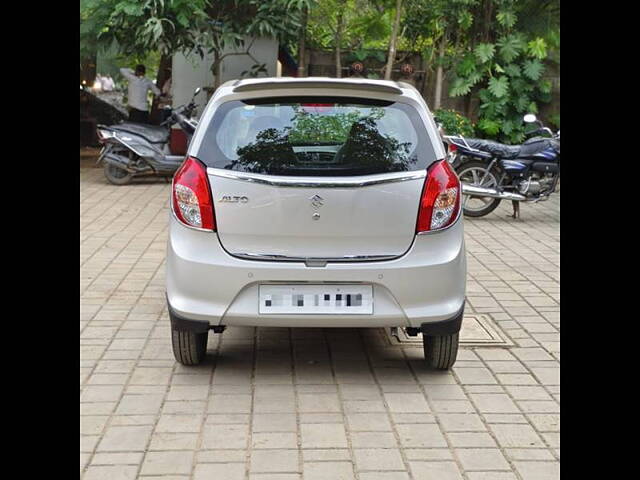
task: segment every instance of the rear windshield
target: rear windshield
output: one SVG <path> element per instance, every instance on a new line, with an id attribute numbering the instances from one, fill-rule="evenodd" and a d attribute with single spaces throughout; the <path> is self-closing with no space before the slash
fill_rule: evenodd
<path id="1" fill-rule="evenodd" d="M 359 98 L 286 97 L 255 100 L 230 101 L 221 105 L 217 110 L 196 155 L 209 167 L 254 173 L 290 176 L 350 176 L 424 169 L 435 160 L 435 154 L 424 126 L 416 110 L 408 104 L 367 100 Z"/>

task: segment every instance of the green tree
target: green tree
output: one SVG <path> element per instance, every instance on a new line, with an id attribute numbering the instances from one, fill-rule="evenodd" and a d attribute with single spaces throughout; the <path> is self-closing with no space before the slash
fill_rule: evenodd
<path id="1" fill-rule="evenodd" d="M 473 23 L 473 10 L 480 0 L 408 0 L 407 5 L 407 11 L 404 22 L 404 28 L 408 44 L 413 45 L 420 51 L 425 58 L 428 71 L 436 76 L 433 103 L 434 110 L 440 108 L 442 101 L 444 80 L 448 69 L 469 43 L 470 29 Z"/>
<path id="2" fill-rule="evenodd" d="M 551 82 L 542 78 L 548 54 L 548 45 L 544 38 L 523 30 L 517 30 L 518 13 L 523 7 L 523 3 L 516 0 L 501 0 L 484 3 L 484 12 L 491 12 L 489 26 L 484 25 L 480 37 L 475 37 L 454 66 L 454 78 L 449 92 L 451 96 L 477 95 L 480 100 L 479 119 L 476 126 L 484 135 L 513 143 L 521 142 L 525 138 L 522 117 L 527 112 L 537 113 L 539 103 L 551 101 Z M 490 3 L 491 8 L 486 7 Z"/>
<path id="3" fill-rule="evenodd" d="M 148 58 L 150 53 L 158 52 L 160 56 L 156 83 L 160 89 L 166 80 L 166 69 L 170 66 L 172 54 L 181 51 L 190 51 L 199 46 L 200 33 L 207 18 L 206 8 L 210 0 L 86 0 L 81 3 L 81 56 L 91 50 L 106 49 L 116 44 L 120 54 L 127 57 L 140 58 Z M 155 115 L 157 104 L 154 100 L 151 116 Z"/>
<path id="4" fill-rule="evenodd" d="M 406 40 L 421 50 L 429 65 L 435 65 L 435 90 L 433 106 L 438 109 L 442 103 L 444 78 L 449 76 L 449 96 L 466 98 L 468 116 L 472 116 L 473 98 L 480 101 L 477 127 L 483 135 L 511 142 L 521 141 L 524 137 L 522 114 L 528 111 L 537 112 L 538 104 L 551 100 L 551 84 L 542 77 L 549 62 L 559 61 L 559 29 L 558 0 L 407 0 L 407 12 L 403 21 Z"/>
<path id="5" fill-rule="evenodd" d="M 246 38 L 268 37 L 274 38 L 283 43 L 289 43 L 297 39 L 300 32 L 300 21 L 302 8 L 309 3 L 301 0 L 230 0 L 218 2 L 210 6 L 208 10 L 209 17 L 201 36 L 201 45 L 214 55 L 212 70 L 214 76 L 214 89 L 221 85 L 221 67 L 223 60 L 229 56 L 238 55 L 247 55 L 257 63 L 251 52 L 253 41 L 246 42 Z"/>
<path id="6" fill-rule="evenodd" d="M 398 40 L 398 36 L 402 11 L 402 0 L 396 0 L 394 21 L 393 23 L 392 32 L 389 41 L 387 60 L 384 77 L 385 80 L 389 80 L 391 77 L 392 69 L 396 54 L 396 48 Z"/>
<path id="7" fill-rule="evenodd" d="M 142 55 L 149 51 L 154 50 L 165 56 L 169 56 L 179 51 L 189 51 L 197 46 L 201 28 L 207 17 L 206 10 L 209 0 L 101 0 L 98 7 L 102 12 L 107 8 L 110 12 L 106 24 L 99 35 L 99 40 L 107 45 L 116 42 L 122 53 L 129 55 L 135 54 Z"/>
<path id="8" fill-rule="evenodd" d="M 336 68 L 336 76 L 342 76 L 342 61 L 343 53 L 348 52 L 353 59 L 362 60 L 372 55 L 370 49 L 384 48 L 388 43 L 392 19 L 389 12 L 380 7 L 374 2 L 370 0 L 318 0 L 309 10 L 307 31 L 308 35 L 308 41 L 313 47 L 333 50 Z"/>
<path id="9" fill-rule="evenodd" d="M 98 46 L 117 44 L 121 54 L 142 56 L 153 50 L 161 53 L 161 66 L 168 64 L 172 55 L 178 52 L 195 52 L 203 57 L 206 51 L 213 54 L 214 87 L 218 87 L 221 82 L 220 68 L 225 57 L 232 55 L 251 55 L 251 43 L 245 44 L 245 37 L 272 37 L 287 43 L 296 38 L 299 31 L 300 7 L 311 0 L 84 0 L 81 4 L 81 44 L 91 45 L 90 39 L 94 38 Z M 160 77 L 165 68 L 159 68 L 158 83 L 164 81 Z"/>

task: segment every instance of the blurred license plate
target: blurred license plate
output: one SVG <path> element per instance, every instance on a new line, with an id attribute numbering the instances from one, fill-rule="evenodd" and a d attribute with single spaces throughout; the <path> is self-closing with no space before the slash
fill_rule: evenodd
<path id="1" fill-rule="evenodd" d="M 373 291 L 371 285 L 259 285 L 259 314 L 373 314 Z"/>

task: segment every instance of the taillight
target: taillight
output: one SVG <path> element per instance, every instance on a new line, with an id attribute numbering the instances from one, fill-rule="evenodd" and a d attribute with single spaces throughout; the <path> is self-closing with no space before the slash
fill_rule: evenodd
<path id="1" fill-rule="evenodd" d="M 173 209 L 178 219 L 185 225 L 214 231 L 216 227 L 215 220 L 213 202 L 205 167 L 198 159 L 189 156 L 176 172 L 173 179 L 172 194 Z"/>
<path id="2" fill-rule="evenodd" d="M 451 143 L 452 144 L 448 144 L 448 152 L 452 153 L 456 151 L 457 150 L 457 146 Z"/>
<path id="3" fill-rule="evenodd" d="M 456 219 L 460 206 L 460 182 L 454 171 L 446 160 L 442 160 L 433 164 L 429 169 L 426 177 L 421 199 L 416 230 L 417 233 L 438 230 L 447 227 Z"/>

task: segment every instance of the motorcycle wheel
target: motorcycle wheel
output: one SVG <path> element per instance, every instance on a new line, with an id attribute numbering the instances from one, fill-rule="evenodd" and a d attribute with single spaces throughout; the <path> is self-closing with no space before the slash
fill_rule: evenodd
<path id="1" fill-rule="evenodd" d="M 109 182 L 115 185 L 124 185 L 130 183 L 131 179 L 134 178 L 132 174 L 114 165 L 109 163 L 105 163 L 104 168 L 104 172 L 105 176 Z"/>
<path id="2" fill-rule="evenodd" d="M 491 170 L 487 175 L 482 184 L 480 182 L 487 170 L 487 164 L 479 161 L 468 161 L 459 166 L 456 170 L 461 182 L 475 186 L 481 186 L 486 188 L 497 187 L 498 183 L 497 174 Z M 483 197 L 462 194 L 462 206 L 464 215 L 471 217 L 481 217 L 487 215 L 497 208 L 501 201 L 499 198 Z"/>

